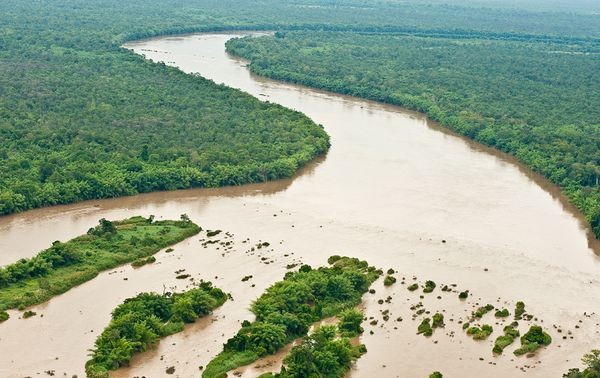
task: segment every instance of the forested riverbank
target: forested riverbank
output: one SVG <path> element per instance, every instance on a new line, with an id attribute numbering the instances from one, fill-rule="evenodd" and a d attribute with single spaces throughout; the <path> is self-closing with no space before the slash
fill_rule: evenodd
<path id="1" fill-rule="evenodd" d="M 163 65 L 147 62 L 119 47 L 124 41 L 152 36 L 200 31 L 252 29 L 315 29 L 397 33 L 434 36 L 553 41 L 560 43 L 598 42 L 600 29 L 593 12 L 559 13 L 532 12 L 531 7 L 520 10 L 410 3 L 400 4 L 385 1 L 375 4 L 359 0 L 317 4 L 310 1 L 289 4 L 270 0 L 259 3 L 237 0 L 219 2 L 210 0 L 122 2 L 107 0 L 92 3 L 80 0 L 58 0 L 47 3 L 9 0 L 1 4 L 0 41 L 0 165 L 5 168 L 0 173 L 0 214 L 8 214 L 38 207 L 163 190 L 245 184 L 289 177 L 300 167 L 327 150 L 329 141 L 322 129 L 300 114 L 252 98 L 246 95 Z"/>
<path id="2" fill-rule="evenodd" d="M 512 155 L 560 187 L 574 205 L 584 213 L 596 236 L 600 236 L 600 114 L 599 76 L 592 73 L 600 71 L 600 47 L 594 42 L 568 45 L 530 41 L 506 41 L 478 39 L 428 38 L 400 35 L 327 32 L 281 32 L 272 37 L 234 39 L 227 43 L 228 51 L 251 61 L 250 70 L 256 74 L 341 93 L 399 105 L 425 113 L 432 119 L 458 133 Z"/>

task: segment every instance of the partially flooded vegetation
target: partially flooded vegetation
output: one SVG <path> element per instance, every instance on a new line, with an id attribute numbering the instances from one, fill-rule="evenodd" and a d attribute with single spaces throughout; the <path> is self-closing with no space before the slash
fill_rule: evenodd
<path id="1" fill-rule="evenodd" d="M 58 241 L 54 242 L 52 246 L 29 259 L 22 259 L 13 264 L 0 268 L 0 310 L 25 307 L 43 302 L 74 287 L 92 279 L 101 272 L 132 261 L 142 265 L 150 262 L 151 256 L 163 248 L 172 245 L 200 232 L 200 227 L 190 221 L 184 214 L 179 221 L 154 221 L 154 218 L 133 217 L 125 220 L 112 222 L 102 218 L 97 226 L 90 229 L 87 234 L 63 243 Z"/>

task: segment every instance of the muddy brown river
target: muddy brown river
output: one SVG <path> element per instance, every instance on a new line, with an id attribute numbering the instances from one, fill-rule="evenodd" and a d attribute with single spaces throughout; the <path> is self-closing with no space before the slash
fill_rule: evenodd
<path id="1" fill-rule="evenodd" d="M 67 240 L 85 232 L 101 218 L 116 219 L 137 215 L 176 218 L 183 213 L 205 228 L 230 231 L 233 248 L 226 250 L 218 244 L 202 247 L 202 234 L 176 245 L 173 253 L 158 252 L 157 263 L 136 269 L 124 265 L 43 304 L 32 308 L 39 316 L 21 320 L 19 311 L 10 311 L 11 319 L 0 325 L 0 377 L 46 376 L 48 370 L 57 376 L 84 377 L 84 363 L 96 337 L 108 323 L 111 310 L 124 299 L 146 290 L 183 289 L 192 283 L 175 279 L 175 270 L 184 269 L 196 279 L 209 279 L 234 297 L 211 316 L 187 327 L 185 331 L 162 340 L 155 349 L 136 356 L 129 367 L 115 371 L 111 377 L 200 377 L 200 371 L 237 330 L 242 320 L 251 318 L 248 305 L 268 286 L 283 277 L 287 264 L 298 261 L 322 266 L 330 254 L 358 256 L 383 269 L 395 268 L 406 281 L 387 288 L 375 282 L 376 293 L 365 295 L 365 314 L 379 321 L 377 325 L 364 324 L 366 331 L 361 340 L 369 350 L 350 371 L 353 378 L 390 377 L 426 377 L 436 369 L 448 377 L 559 377 L 588 350 L 600 347 L 597 310 L 600 297 L 600 260 L 594 252 L 595 242 L 578 215 L 551 186 L 510 159 L 441 130 L 423 116 L 398 108 L 250 76 L 245 63 L 226 54 L 223 46 L 232 34 L 208 34 L 163 38 L 129 43 L 126 47 L 153 60 L 160 61 L 244 91 L 260 99 L 298 110 L 324 126 L 331 137 L 332 147 L 328 154 L 307 166 L 294 179 L 230 188 L 165 192 L 40 209 L 0 219 L 0 265 L 34 255 L 55 240 Z M 552 345 L 530 358 L 513 356 L 514 344 L 501 356 L 493 356 L 490 348 L 506 322 L 489 315 L 484 321 L 495 327 L 491 338 L 478 342 L 466 337 L 459 324 L 476 306 L 489 303 L 512 310 L 519 299 L 554 338 Z M 413 320 L 410 306 L 421 301 L 430 312 L 445 311 L 447 328 L 437 330 L 430 339 L 415 334 L 421 317 Z M 422 299 L 405 289 L 415 276 L 420 283 L 428 279 L 470 290 L 473 295 L 465 303 L 458 300 L 455 293 L 436 291 Z M 272 243 L 270 249 L 251 252 L 250 247 L 262 240 Z M 381 311 L 390 310 L 390 321 L 383 321 Z M 165 369 L 175 365 L 175 375 L 166 375 Z M 245 275 L 254 275 L 252 280 L 241 282 Z M 392 303 L 377 304 L 389 296 Z"/>

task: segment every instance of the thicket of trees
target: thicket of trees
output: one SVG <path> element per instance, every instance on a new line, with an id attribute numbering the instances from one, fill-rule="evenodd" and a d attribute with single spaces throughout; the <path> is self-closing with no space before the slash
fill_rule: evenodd
<path id="1" fill-rule="evenodd" d="M 336 326 L 321 326 L 308 336 L 304 338 L 300 344 L 293 347 L 283 361 L 284 365 L 279 373 L 274 374 L 268 373 L 262 375 L 258 378 L 296 378 L 315 377 L 338 378 L 344 377 L 350 368 L 352 362 L 360 357 L 366 350 L 365 345 L 353 345 L 348 337 L 340 335 Z"/>
<path id="2" fill-rule="evenodd" d="M 63 243 L 56 241 L 51 247 L 28 259 L 22 259 L 12 264 L 0 268 L 0 310 L 23 307 L 43 302 L 76 286 L 95 277 L 100 272 L 133 261 L 139 258 L 153 255 L 161 249 L 174 244 L 200 232 L 200 227 L 193 223 L 184 215 L 180 221 L 154 221 L 153 218 L 133 217 L 126 220 L 113 222 L 101 218 L 98 226 L 90 229 L 87 234 Z"/>
<path id="3" fill-rule="evenodd" d="M 559 186 L 570 199 L 585 215 L 597 236 L 600 236 L 600 90 L 600 44 L 597 40 L 567 45 L 547 42 L 417 37 L 413 36 L 330 32 L 288 32 L 269 37 L 236 39 L 227 43 L 229 52 L 252 60 L 250 69 L 260 75 L 398 105 L 426 113 L 429 117 L 456 132 L 512 155 Z"/>
<path id="4" fill-rule="evenodd" d="M 583 364 L 586 366 L 583 371 L 578 368 L 571 369 L 563 375 L 563 378 L 600 378 L 600 350 L 592 350 L 591 352 L 585 355 L 582 359 Z"/>
<path id="5" fill-rule="evenodd" d="M 252 311 L 256 317 L 254 322 L 245 321 L 236 335 L 227 341 L 222 352 L 209 363 L 203 373 L 203 378 L 225 378 L 228 371 L 250 363 L 263 356 L 272 354 L 288 343 L 295 339 L 306 335 L 311 324 L 324 318 L 336 315 L 360 303 L 362 295 L 367 291 L 371 283 L 378 278 L 382 272 L 368 266 L 367 262 L 352 258 L 333 256 L 328 260 L 333 266 L 314 269 L 307 265 L 302 266 L 298 272 L 288 272 L 283 281 L 278 282 L 269 288 L 252 304 Z"/>
<path id="6" fill-rule="evenodd" d="M 94 348 L 91 353 L 91 358 L 86 364 L 86 373 L 89 378 L 108 378 L 108 370 L 113 370 L 128 363 L 135 353 L 147 350 L 151 346 L 158 342 L 160 338 L 182 331 L 185 323 L 191 323 L 200 317 L 210 314 L 212 310 L 222 305 L 227 299 L 227 294 L 215 287 L 209 282 L 202 282 L 197 287 L 181 293 L 166 293 L 161 295 L 154 293 L 140 293 L 135 297 L 127 299 L 113 311 L 111 322 L 97 339 Z"/>

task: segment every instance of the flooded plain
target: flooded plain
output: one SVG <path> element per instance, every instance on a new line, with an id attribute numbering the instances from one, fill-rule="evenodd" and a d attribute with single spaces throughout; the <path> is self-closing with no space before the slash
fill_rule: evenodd
<path id="1" fill-rule="evenodd" d="M 282 278 L 288 264 L 300 262 L 323 266 L 328 256 L 338 254 L 359 257 L 380 268 L 397 270 L 398 283 L 390 287 L 375 282 L 376 293 L 365 295 L 365 311 L 377 324 L 364 323 L 365 335 L 360 339 L 369 349 L 349 374 L 354 378 L 385 377 L 425 377 L 437 369 L 449 377 L 559 377 L 587 351 L 600 347 L 597 311 L 600 295 L 600 260 L 594 252 L 595 242 L 577 214 L 548 183 L 504 157 L 441 130 L 421 115 L 398 108 L 255 77 L 245 67 L 247 63 L 226 55 L 224 44 L 233 34 L 204 34 L 131 42 L 126 47 L 155 61 L 164 62 L 246 92 L 258 98 L 301 111 L 325 128 L 331 137 L 332 147 L 327 155 L 310 164 L 292 179 L 247 186 L 157 193 L 48 208 L 0 218 L 0 265 L 36 254 L 55 240 L 67 240 L 85 232 L 101 218 L 120 219 L 135 215 L 177 218 L 184 213 L 204 228 L 228 231 L 232 249 L 221 244 L 202 246 L 203 233 L 176 245 L 173 253 L 158 252 L 157 263 L 137 269 L 125 265 L 32 309 L 40 315 L 20 320 L 19 312 L 10 311 L 11 319 L 0 325 L 0 377 L 44 376 L 50 370 L 57 376 L 83 376 L 87 352 L 110 318 L 110 311 L 124 299 L 142 291 L 183 289 L 192 283 L 175 279 L 175 270 L 184 269 L 196 279 L 210 280 L 234 297 L 208 317 L 161 341 L 155 349 L 135 357 L 130 367 L 116 371 L 111 377 L 196 377 L 245 319 L 250 319 L 249 304 L 268 286 Z M 465 335 L 458 322 L 467 318 L 473 308 L 488 303 L 513 309 L 515 301 L 522 300 L 553 337 L 553 345 L 530 358 L 512 356 L 513 345 L 501 356 L 492 356 L 491 348 L 505 321 L 485 318 L 496 329 L 489 340 L 476 342 Z M 420 301 L 430 312 L 445 311 L 447 328 L 437 330 L 430 339 L 415 334 L 420 318 L 409 308 Z M 421 293 L 405 290 L 415 276 L 418 283 L 430 279 L 474 294 L 464 303 L 455 294 L 437 290 L 421 299 Z M 251 247 L 262 240 L 271 243 L 269 250 L 251 251 Z M 392 313 L 388 322 L 381 319 L 384 309 Z M 169 366 L 176 366 L 175 375 L 164 373 Z M 250 281 L 240 281 L 245 275 L 254 275 Z"/>

